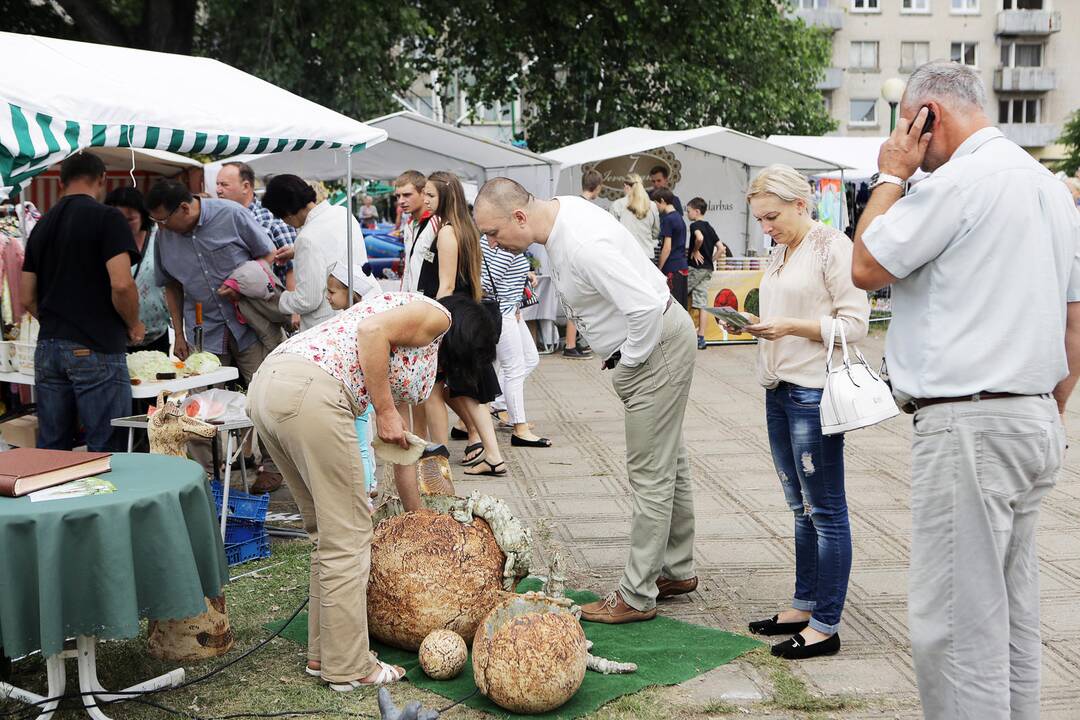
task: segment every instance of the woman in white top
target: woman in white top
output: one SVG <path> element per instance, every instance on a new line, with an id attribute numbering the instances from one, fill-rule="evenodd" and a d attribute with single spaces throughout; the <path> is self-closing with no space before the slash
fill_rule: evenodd
<path id="1" fill-rule="evenodd" d="M 628 174 L 624 183 L 625 196 L 612 203 L 610 211 L 632 234 L 650 260 L 654 259 L 655 249 L 659 240 L 660 226 L 658 209 L 650 199 L 643 185 L 642 178 L 636 174 Z"/>
<path id="2" fill-rule="evenodd" d="M 346 221 L 352 223 L 353 266 L 360 266 L 367 262 L 366 250 L 360 225 L 344 206 L 335 206 L 326 201 L 316 204 L 315 190 L 304 180 L 295 175 L 284 174 L 273 177 L 267 185 L 262 203 L 272 214 L 299 231 L 293 247 L 295 290 L 283 292 L 279 301 L 279 310 L 286 315 L 300 315 L 300 331 L 307 330 L 335 315 L 326 297 L 326 281 L 330 265 L 347 257 L 348 243 Z M 361 295 L 366 292 L 366 288 L 360 288 Z"/>
<path id="3" fill-rule="evenodd" d="M 843 435 L 822 436 L 819 414 L 827 350 L 822 338 L 828 337 L 834 320 L 843 324 L 848 340 L 857 342 L 867 334 L 870 308 L 867 295 L 851 283 L 852 243 L 844 234 L 811 219 L 808 181 L 791 167 L 776 165 L 764 169 L 751 184 L 747 196 L 752 214 L 776 243 L 760 287 L 760 318 L 746 330 L 759 338 L 758 373 L 766 392 L 766 419 L 773 460 L 788 505 L 795 515 L 796 579 L 792 607 L 768 619 L 750 623 L 752 633 L 771 635 L 800 633 L 773 647 L 772 654 L 789 659 L 802 659 L 840 651 L 838 631 L 851 567 L 851 539 L 844 485 Z"/>

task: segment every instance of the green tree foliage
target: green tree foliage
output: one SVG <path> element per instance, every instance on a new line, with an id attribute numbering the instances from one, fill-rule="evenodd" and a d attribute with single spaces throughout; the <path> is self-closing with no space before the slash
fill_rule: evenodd
<path id="1" fill-rule="evenodd" d="M 418 46 L 427 67 L 466 78 L 472 98 L 487 103 L 524 97 L 529 146 L 545 151 L 592 136 L 595 122 L 601 133 L 633 125 L 673 130 L 715 123 L 759 136 L 776 133 L 817 135 L 834 128 L 815 85 L 831 58 L 829 37 L 794 18 L 776 0 L 677 0 L 670 2 L 631 0 L 615 3 L 582 3 L 575 0 L 438 0 L 441 9 L 424 13 L 436 30 L 421 38 Z"/>
<path id="2" fill-rule="evenodd" d="M 1064 172 L 1068 175 L 1075 175 L 1080 167 L 1080 110 L 1073 112 L 1064 126 L 1063 133 L 1057 142 L 1065 146 L 1067 154 L 1064 160 L 1059 163 L 1057 169 Z"/>

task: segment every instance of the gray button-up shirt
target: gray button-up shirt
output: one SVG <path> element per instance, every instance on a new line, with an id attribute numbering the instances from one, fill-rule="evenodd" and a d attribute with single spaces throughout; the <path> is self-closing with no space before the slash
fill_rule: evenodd
<path id="1" fill-rule="evenodd" d="M 897 280 L 892 289 L 893 317 L 887 334 L 886 355 L 893 388 L 914 398 L 959 397 L 983 391 L 1032 395 L 1049 393 L 1068 372 L 1064 340 L 1067 303 L 1080 301 L 1080 216 L 1064 184 L 995 128 L 985 128 L 971 135 L 946 163 L 870 224 L 863 237 L 867 250 Z"/>
<path id="2" fill-rule="evenodd" d="M 200 218 L 192 233 L 180 234 L 161 228 L 155 244 L 156 282 L 163 287 L 168 281 L 175 281 L 183 287 L 185 336 L 189 344 L 194 342 L 195 304 L 203 303 L 203 349 L 216 354 L 224 354 L 227 346 L 226 329 L 236 340 L 238 349 L 243 351 L 257 341 L 256 333 L 248 326 L 239 322 L 232 302 L 216 294 L 226 279 L 242 263 L 269 255 L 275 249 L 270 238 L 248 209 L 230 200 L 200 198 Z"/>

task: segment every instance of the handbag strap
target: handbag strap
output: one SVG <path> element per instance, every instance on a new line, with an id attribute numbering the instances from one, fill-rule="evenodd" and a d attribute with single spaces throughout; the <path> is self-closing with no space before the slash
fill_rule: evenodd
<path id="1" fill-rule="evenodd" d="M 491 283 L 493 293 L 496 300 L 499 301 L 499 296 L 495 282 L 490 270 L 490 268 L 486 259 L 486 256 L 482 251 L 481 256 L 482 261 L 485 270 Z"/>
<path id="2" fill-rule="evenodd" d="M 843 362 L 844 367 L 850 367 L 850 356 L 843 324 L 839 319 L 834 317 L 832 321 L 829 338 L 826 369 L 827 373 L 832 372 L 833 366 L 833 356 L 835 349 L 835 340 L 839 327 L 839 335 L 841 343 Z"/>

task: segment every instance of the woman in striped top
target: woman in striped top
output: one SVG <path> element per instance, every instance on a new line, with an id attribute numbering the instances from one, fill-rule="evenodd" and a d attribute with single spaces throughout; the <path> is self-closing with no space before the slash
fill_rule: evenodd
<path id="1" fill-rule="evenodd" d="M 484 238 L 481 242 L 483 261 L 481 277 L 485 293 L 498 299 L 503 317 L 501 333 L 497 347 L 495 367 L 503 393 L 510 422 L 513 426 L 512 445 L 530 447 L 551 447 L 551 440 L 534 435 L 527 421 L 524 404 L 524 381 L 539 362 L 536 346 L 519 309 L 525 286 L 531 279 L 530 265 L 527 257 L 502 250 Z"/>

